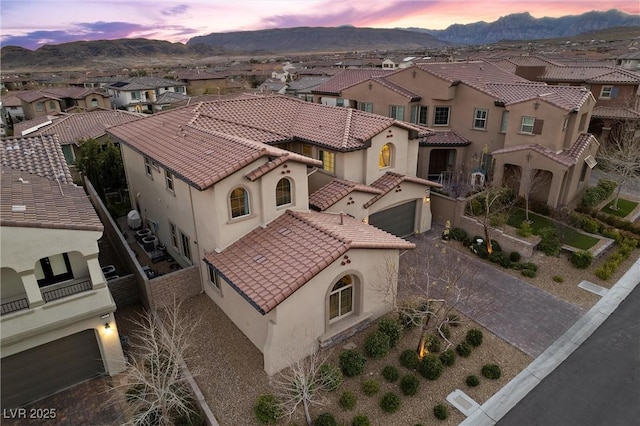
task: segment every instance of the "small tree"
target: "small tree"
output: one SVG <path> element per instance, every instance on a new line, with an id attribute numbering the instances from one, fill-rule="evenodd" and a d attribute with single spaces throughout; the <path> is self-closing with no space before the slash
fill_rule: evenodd
<path id="1" fill-rule="evenodd" d="M 110 141 L 103 145 L 93 139 L 89 139 L 79 142 L 79 154 L 75 162 L 78 171 L 85 174 L 94 187 L 99 196 L 104 200 L 105 189 L 120 190 L 126 187 L 126 180 L 121 155 L 119 149 L 113 144 Z"/>
<path id="2" fill-rule="evenodd" d="M 530 223 L 529 214 L 529 206 L 531 195 L 548 186 L 550 182 L 550 173 L 543 170 L 534 169 L 530 161 L 534 158 L 533 154 L 529 153 L 526 158 L 527 158 L 526 166 L 519 170 L 520 189 L 523 195 L 525 203 L 525 221 Z"/>
<path id="3" fill-rule="evenodd" d="M 493 250 L 490 236 L 491 224 L 499 216 L 507 215 L 509 211 L 515 202 L 515 197 L 512 189 L 507 186 L 499 186 L 495 187 L 489 186 L 481 193 L 476 196 L 475 200 L 471 200 L 468 204 L 469 213 L 479 218 L 484 230 L 485 243 L 487 248 L 487 252 L 491 254 Z"/>

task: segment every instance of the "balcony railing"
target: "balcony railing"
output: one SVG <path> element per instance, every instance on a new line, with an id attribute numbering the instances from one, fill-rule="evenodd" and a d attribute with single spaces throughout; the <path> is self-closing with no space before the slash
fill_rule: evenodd
<path id="1" fill-rule="evenodd" d="M 54 288 L 44 287 L 42 290 L 43 301 L 48 302 L 82 292 L 92 290 L 92 283 L 90 279 L 86 280 L 78 281 L 73 281 L 52 286 Z"/>
<path id="2" fill-rule="evenodd" d="M 28 299 L 25 297 L 17 299 L 10 301 L 2 302 L 1 307 L 1 315 L 3 315 L 18 311 L 24 309 L 28 309 L 29 307 Z"/>

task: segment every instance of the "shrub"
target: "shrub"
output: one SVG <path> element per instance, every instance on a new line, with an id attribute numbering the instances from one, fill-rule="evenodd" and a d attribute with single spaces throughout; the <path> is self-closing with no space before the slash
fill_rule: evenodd
<path id="1" fill-rule="evenodd" d="M 535 263 L 531 262 L 527 262 L 522 264 L 522 269 L 526 269 L 531 270 L 537 273 L 538 267 Z"/>
<path id="2" fill-rule="evenodd" d="M 418 370 L 422 376 L 429 380 L 434 380 L 438 379 L 441 375 L 443 371 L 444 367 L 438 356 L 434 354 L 428 354 L 424 356 L 419 365 Z"/>
<path id="3" fill-rule="evenodd" d="M 599 226 L 597 221 L 587 216 L 588 217 L 584 217 L 580 225 L 583 230 L 590 233 L 597 233 L 599 230 Z"/>
<path id="4" fill-rule="evenodd" d="M 443 336 L 447 339 L 449 339 L 451 334 L 450 328 L 446 325 L 441 325 L 440 327 L 440 331 Z"/>
<path id="5" fill-rule="evenodd" d="M 401 338 L 403 334 L 403 328 L 401 324 L 396 320 L 389 318 L 384 318 L 380 320 L 378 328 L 379 331 L 385 334 L 389 337 L 389 343 L 390 347 L 395 347 L 398 342 Z"/>
<path id="6" fill-rule="evenodd" d="M 382 410 L 388 413 L 392 413 L 396 411 L 400 408 L 400 403 L 401 405 L 400 399 L 397 394 L 391 392 L 387 392 L 382 397 L 379 404 Z"/>
<path id="7" fill-rule="evenodd" d="M 550 256 L 554 256 L 560 253 L 561 247 L 561 243 L 556 229 L 552 227 L 547 227 L 540 230 L 539 233 L 541 240 L 537 247 L 538 250 L 542 251 L 545 255 Z"/>
<path id="8" fill-rule="evenodd" d="M 384 333 L 379 331 L 375 331 L 366 337 L 364 344 L 365 353 L 372 358 L 380 358 L 386 355 L 390 348 L 390 339 L 388 335 Z"/>
<path id="9" fill-rule="evenodd" d="M 468 343 L 466 342 L 462 342 L 456 346 L 456 350 L 457 354 L 463 357 L 467 357 L 471 354 L 472 350 L 472 346 Z"/>
<path id="10" fill-rule="evenodd" d="M 341 370 L 336 366 L 329 364 L 322 364 L 319 369 L 319 375 L 320 379 L 324 386 L 327 391 L 336 391 L 341 384 L 343 379 L 343 375 Z"/>
<path id="11" fill-rule="evenodd" d="M 495 252 L 500 252 L 503 250 L 498 242 L 498 241 L 491 239 L 490 242 L 491 240 L 492 251 Z"/>
<path id="12" fill-rule="evenodd" d="M 581 269 L 585 269 L 589 267 L 593 260 L 593 256 L 590 252 L 582 250 L 582 251 L 573 252 L 570 258 L 571 263 L 577 268 Z"/>
<path id="13" fill-rule="evenodd" d="M 357 402 L 357 398 L 355 394 L 353 392 L 349 391 L 345 391 L 341 396 L 339 403 L 342 408 L 346 410 L 350 410 L 354 408 Z"/>
<path id="14" fill-rule="evenodd" d="M 495 364 L 487 364 L 483 366 L 481 371 L 483 376 L 489 379 L 495 379 L 493 380 L 500 378 L 501 374 L 501 370 L 499 366 Z"/>
<path id="15" fill-rule="evenodd" d="M 460 319 L 458 315 L 454 314 L 451 314 L 447 316 L 446 320 L 447 324 L 452 325 L 450 326 L 456 327 L 460 325 Z"/>
<path id="16" fill-rule="evenodd" d="M 334 416 L 330 413 L 323 413 L 317 416 L 313 424 L 315 426 L 337 426 L 337 422 Z"/>
<path id="17" fill-rule="evenodd" d="M 516 251 L 512 251 L 509 255 L 509 260 L 513 262 L 519 262 L 521 259 L 521 255 L 520 253 Z"/>
<path id="18" fill-rule="evenodd" d="M 370 426 L 371 424 L 367 416 L 363 415 L 356 415 L 353 419 L 351 423 L 351 426 Z"/>
<path id="19" fill-rule="evenodd" d="M 474 375 L 469 375 L 468 377 L 467 375 L 465 382 L 469 387 L 473 387 L 478 386 L 480 382 L 478 377 Z"/>
<path id="20" fill-rule="evenodd" d="M 464 229 L 456 227 L 450 229 L 450 238 L 457 241 L 464 241 L 468 239 L 468 234 Z"/>
<path id="21" fill-rule="evenodd" d="M 396 367 L 391 365 L 388 365 L 383 368 L 382 374 L 385 379 L 390 382 L 395 382 L 400 377 L 400 373 Z"/>
<path id="22" fill-rule="evenodd" d="M 363 382 L 362 381 L 361 388 L 364 394 L 368 396 L 372 396 L 379 392 L 380 388 L 380 384 L 378 381 L 374 380 L 367 380 Z"/>
<path id="23" fill-rule="evenodd" d="M 350 349 L 342 352 L 339 357 L 339 361 L 340 367 L 342 371 L 345 376 L 350 377 L 356 376 L 361 374 L 364 370 L 366 362 L 366 358 L 354 349 Z"/>
<path id="24" fill-rule="evenodd" d="M 435 417 L 440 420 L 445 420 L 448 416 L 448 410 L 446 406 L 441 404 L 439 404 L 435 406 L 433 410 L 434 414 Z"/>
<path id="25" fill-rule="evenodd" d="M 479 346 L 482 344 L 483 338 L 483 334 L 481 330 L 477 329 L 471 329 L 467 332 L 465 340 L 471 345 L 475 347 Z"/>
<path id="26" fill-rule="evenodd" d="M 255 405 L 254 406 L 254 413 L 257 419 L 260 424 L 275 424 L 282 415 L 282 412 L 279 398 L 272 394 L 263 394 L 258 397 Z"/>
<path id="27" fill-rule="evenodd" d="M 532 278 L 536 276 L 536 271 L 528 269 L 522 269 L 521 272 L 522 275 L 526 277 Z"/>
<path id="28" fill-rule="evenodd" d="M 401 378 L 400 384 L 400 388 L 403 394 L 408 396 L 412 396 L 416 394 L 418 390 L 420 382 L 416 376 L 412 374 L 407 374 Z"/>
<path id="29" fill-rule="evenodd" d="M 414 370 L 417 369 L 420 362 L 418 354 L 415 350 L 407 349 L 402 352 L 399 359 L 401 365 L 406 368 Z"/>
<path id="30" fill-rule="evenodd" d="M 517 231 L 517 234 L 523 237 L 528 237 L 532 235 L 533 231 L 532 227 L 530 223 L 526 221 L 523 221 Z"/>
<path id="31" fill-rule="evenodd" d="M 608 180 L 600 179 L 598 183 L 595 187 L 591 187 L 585 190 L 581 203 L 582 207 L 589 209 L 596 207 L 599 203 L 605 200 L 611 196 L 617 185 L 615 182 Z"/>
<path id="32" fill-rule="evenodd" d="M 552 278 L 553 281 L 558 283 L 562 283 L 564 282 L 564 278 L 563 277 L 558 275 L 554 275 Z"/>
<path id="33" fill-rule="evenodd" d="M 430 334 L 426 336 L 427 341 L 427 345 L 426 345 L 429 352 L 434 353 L 440 352 L 441 347 L 440 343 L 440 339 L 436 336 L 432 334 Z"/>
<path id="34" fill-rule="evenodd" d="M 454 365 L 455 361 L 455 353 L 453 349 L 449 348 L 442 353 L 439 358 L 444 366 L 450 366 Z"/>
<path id="35" fill-rule="evenodd" d="M 604 280 L 608 280 L 612 274 L 614 272 L 612 267 L 610 265 L 604 264 L 600 266 L 594 271 L 594 272 L 597 277 Z"/>

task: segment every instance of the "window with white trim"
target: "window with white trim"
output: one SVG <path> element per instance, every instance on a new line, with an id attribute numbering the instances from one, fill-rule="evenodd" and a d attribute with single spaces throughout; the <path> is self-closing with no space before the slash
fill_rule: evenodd
<path id="1" fill-rule="evenodd" d="M 504 110 L 502 114 L 502 118 L 500 131 L 501 133 L 505 133 L 507 132 L 509 117 L 509 111 Z"/>
<path id="2" fill-rule="evenodd" d="M 603 99 L 608 99 L 612 98 L 614 86 L 606 85 L 607 86 L 602 86 L 601 90 L 600 95 L 599 97 Z"/>
<path id="3" fill-rule="evenodd" d="M 529 134 L 533 134 L 533 132 L 535 121 L 535 117 L 523 116 L 522 119 L 520 132 L 523 133 Z"/>
<path id="4" fill-rule="evenodd" d="M 473 128 L 476 129 L 486 130 L 487 121 L 488 109 L 476 108 L 474 111 L 474 117 Z"/>
<path id="5" fill-rule="evenodd" d="M 181 244 L 181 253 L 183 257 L 191 263 L 191 257 L 190 240 L 188 236 L 182 232 L 180 232 Z"/>
<path id="6" fill-rule="evenodd" d="M 404 120 L 404 106 L 396 105 L 391 105 L 390 107 L 390 111 L 389 116 L 397 120 Z"/>
<path id="7" fill-rule="evenodd" d="M 171 243 L 174 248 L 179 249 L 179 246 L 178 233 L 176 225 L 171 222 L 169 222 L 170 235 L 171 239 Z"/>
<path id="8" fill-rule="evenodd" d="M 287 178 L 281 178 L 278 182 L 276 186 L 276 206 L 281 206 L 291 204 L 292 200 L 291 187 L 291 181 Z"/>
<path id="9" fill-rule="evenodd" d="M 91 106 L 93 107 L 97 107 L 99 106 L 98 99 L 96 98 L 92 98 L 91 101 Z"/>
<path id="10" fill-rule="evenodd" d="M 221 278 L 212 265 L 208 264 L 209 280 L 210 282 L 216 289 L 220 291 L 221 289 Z"/>
<path id="11" fill-rule="evenodd" d="M 172 173 L 166 169 L 165 170 L 165 177 L 166 185 L 167 189 L 171 192 L 174 192 L 174 183 L 173 181 L 174 177 Z"/>
<path id="12" fill-rule="evenodd" d="M 35 105 L 36 111 L 44 111 L 45 107 L 43 102 L 37 102 Z"/>
<path id="13" fill-rule="evenodd" d="M 339 320 L 353 313 L 354 309 L 354 299 L 353 294 L 354 288 L 353 283 L 353 279 L 350 275 L 346 275 L 339 280 L 333 287 L 330 293 L 329 300 L 329 321 L 332 322 Z"/>
<path id="14" fill-rule="evenodd" d="M 420 105 L 414 105 L 411 107 L 410 122 L 416 124 L 422 124 L 427 125 L 428 117 L 428 107 Z"/>
<path id="15" fill-rule="evenodd" d="M 322 169 L 330 173 L 335 173 L 335 153 L 328 151 L 319 150 L 320 161 L 322 161 Z"/>
<path id="16" fill-rule="evenodd" d="M 381 149 L 379 155 L 379 168 L 383 168 L 390 167 L 392 162 L 392 158 L 393 150 L 392 145 L 388 144 L 384 144 Z"/>
<path id="17" fill-rule="evenodd" d="M 250 214 L 249 198 L 249 194 L 247 190 L 241 187 L 237 187 L 231 191 L 230 197 L 231 217 L 234 218 L 245 216 Z"/>
<path id="18" fill-rule="evenodd" d="M 436 106 L 434 109 L 434 119 L 433 126 L 449 126 L 450 106 Z"/>
<path id="19" fill-rule="evenodd" d="M 145 173 L 147 176 L 152 177 L 152 162 L 148 157 L 144 157 Z"/>
<path id="20" fill-rule="evenodd" d="M 373 111 L 373 106 L 371 102 L 359 102 L 358 104 L 358 108 L 359 110 L 372 113 Z"/>

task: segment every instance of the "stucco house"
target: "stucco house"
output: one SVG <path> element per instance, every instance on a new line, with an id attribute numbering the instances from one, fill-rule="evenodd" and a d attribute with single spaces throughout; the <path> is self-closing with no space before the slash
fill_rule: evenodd
<path id="1" fill-rule="evenodd" d="M 54 135 L 3 139 L 0 143 L 2 163 L 0 217 L 2 255 L 0 259 L 2 312 L 0 318 L 0 332 L 2 405 L 4 409 L 14 408 L 49 395 L 93 377 L 106 374 L 114 375 L 124 370 L 124 360 L 114 315 L 116 307 L 108 288 L 98 260 L 98 239 L 102 236 L 103 226 L 83 189 L 73 184 L 61 148 Z"/>
<path id="2" fill-rule="evenodd" d="M 114 140 L 120 142 L 133 205 L 174 258 L 185 265 L 199 265 L 203 291 L 222 309 L 264 355 L 264 369 L 271 375 L 285 367 L 290 359 L 284 348 L 290 347 L 293 335 L 299 348 L 329 346 L 389 310 L 377 288 L 381 285 L 396 286 L 397 276 L 383 273 L 389 265 L 397 264 L 400 251 L 413 248 L 413 244 L 368 223 L 378 221 L 374 215 L 401 206 L 410 213 L 411 232 L 430 229 L 429 189 L 437 184 L 415 177 L 419 131 L 413 126 L 389 118 L 344 108 L 327 107 L 286 96 L 247 96 L 186 106 L 108 129 Z M 335 185 L 354 186 L 355 190 L 335 191 Z"/>
<path id="3" fill-rule="evenodd" d="M 36 90 L 11 92 L 14 96 L 18 97 L 21 101 L 24 118 L 28 120 L 40 117 L 59 113 L 67 111 L 71 109 L 91 110 L 97 108 L 110 109 L 109 95 L 105 92 L 97 89 L 74 87 L 51 87 L 44 89 Z"/>
<path id="4" fill-rule="evenodd" d="M 133 77 L 120 81 L 113 82 L 106 87 L 111 96 L 111 101 L 113 108 L 122 109 L 133 112 L 153 113 L 155 111 L 154 106 L 161 95 L 166 92 L 173 92 L 181 94 L 186 94 L 186 89 L 187 85 L 184 81 L 166 79 L 148 76 L 141 77 Z"/>

